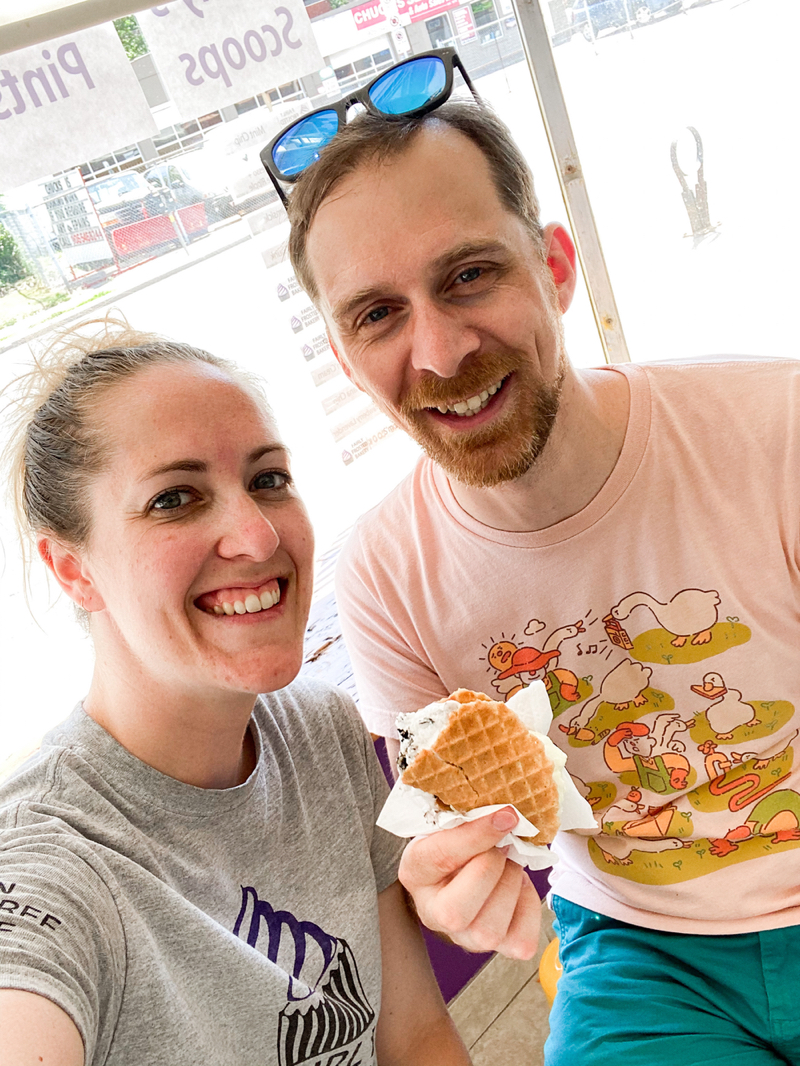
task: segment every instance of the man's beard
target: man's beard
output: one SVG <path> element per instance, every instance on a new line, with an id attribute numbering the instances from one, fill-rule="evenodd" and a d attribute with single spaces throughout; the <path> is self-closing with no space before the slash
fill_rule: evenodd
<path id="1" fill-rule="evenodd" d="M 422 379 L 403 400 L 399 411 L 405 428 L 435 463 L 451 477 L 469 486 L 486 488 L 519 478 L 531 468 L 543 451 L 551 432 L 558 411 L 565 372 L 565 359 L 561 359 L 556 377 L 548 383 L 530 365 L 529 360 L 516 352 L 503 355 L 492 354 L 480 358 L 455 378 L 433 377 Z M 456 402 L 486 390 L 513 372 L 513 395 L 500 418 L 472 431 L 448 431 L 447 427 L 436 425 L 422 409 Z"/>

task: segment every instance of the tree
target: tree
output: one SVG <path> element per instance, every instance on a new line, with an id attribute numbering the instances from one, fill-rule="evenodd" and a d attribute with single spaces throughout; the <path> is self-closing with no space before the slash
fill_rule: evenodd
<path id="1" fill-rule="evenodd" d="M 113 23 L 129 59 L 132 60 L 148 53 L 149 49 L 143 36 L 137 20 L 135 16 L 131 15 L 116 19 Z"/>
<path id="2" fill-rule="evenodd" d="M 28 276 L 30 272 L 25 263 L 15 240 L 11 233 L 0 223 L 0 288 L 5 288 Z"/>

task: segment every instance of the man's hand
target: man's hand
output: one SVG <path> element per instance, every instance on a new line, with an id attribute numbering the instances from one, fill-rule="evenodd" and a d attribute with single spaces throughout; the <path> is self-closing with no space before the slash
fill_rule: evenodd
<path id="1" fill-rule="evenodd" d="M 528 959 L 536 953 L 539 939 L 541 905 L 535 889 L 521 866 L 507 859 L 505 853 L 495 846 L 519 820 L 511 808 L 505 808 L 494 814 L 414 841 L 405 849 L 398 877 L 411 896 L 421 921 L 430 929 L 447 934 L 454 942 L 473 952 L 496 951 L 511 958 Z"/>

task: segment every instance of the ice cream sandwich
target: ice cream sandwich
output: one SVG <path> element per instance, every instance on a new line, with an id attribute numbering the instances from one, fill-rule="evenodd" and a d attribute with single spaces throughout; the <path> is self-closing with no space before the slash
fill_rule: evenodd
<path id="1" fill-rule="evenodd" d="M 559 827 L 560 798 L 552 761 L 548 758 L 544 740 L 528 729 L 514 711 L 482 693 L 459 689 L 449 697 L 413 713 L 399 716 L 397 722 L 401 743 L 398 765 L 402 783 L 435 796 L 440 805 L 464 813 L 483 806 L 498 804 L 511 804 L 540 831 L 534 840 L 537 845 L 551 843 Z"/>

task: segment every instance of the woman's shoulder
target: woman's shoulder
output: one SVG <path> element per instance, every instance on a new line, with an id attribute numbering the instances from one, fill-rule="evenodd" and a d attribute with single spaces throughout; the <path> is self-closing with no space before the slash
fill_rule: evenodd
<path id="1" fill-rule="evenodd" d="M 254 714 L 267 747 L 277 752 L 284 744 L 295 766 L 305 762 L 331 767 L 342 762 L 352 769 L 357 764 L 364 765 L 371 740 L 351 696 L 342 689 L 322 679 L 301 676 L 285 688 L 259 697 Z"/>
<path id="2" fill-rule="evenodd" d="M 345 725 L 360 734 L 364 729 L 353 699 L 344 689 L 321 678 L 301 674 L 289 685 L 282 689 L 261 695 L 255 709 L 257 715 L 266 713 L 278 722 L 290 722 L 294 726 L 300 724 L 313 725 L 315 734 L 326 727 L 337 730 Z"/>

